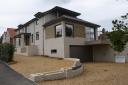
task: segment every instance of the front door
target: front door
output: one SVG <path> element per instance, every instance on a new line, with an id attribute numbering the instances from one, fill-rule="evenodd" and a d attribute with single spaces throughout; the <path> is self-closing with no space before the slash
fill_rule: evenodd
<path id="1" fill-rule="evenodd" d="M 30 45 L 30 37 L 28 36 L 24 36 L 24 41 L 26 46 Z"/>

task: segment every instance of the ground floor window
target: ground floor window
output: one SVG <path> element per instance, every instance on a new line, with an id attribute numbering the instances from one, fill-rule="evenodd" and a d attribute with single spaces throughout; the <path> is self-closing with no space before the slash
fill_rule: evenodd
<path id="1" fill-rule="evenodd" d="M 32 44 L 33 42 L 33 35 L 32 33 L 31 38 Z"/>
<path id="2" fill-rule="evenodd" d="M 21 44 L 21 40 L 19 38 L 19 47 Z"/>
<path id="3" fill-rule="evenodd" d="M 51 54 L 57 53 L 57 49 L 52 49 L 51 52 Z"/>

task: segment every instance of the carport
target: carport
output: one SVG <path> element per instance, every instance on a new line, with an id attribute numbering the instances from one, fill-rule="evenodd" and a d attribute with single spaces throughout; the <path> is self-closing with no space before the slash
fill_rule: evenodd
<path id="1" fill-rule="evenodd" d="M 104 40 L 100 39 L 101 40 L 87 41 L 86 40 L 85 46 L 88 46 L 92 48 L 93 60 L 93 61 L 97 62 L 110 61 L 114 61 L 114 54 L 113 56 L 114 53 L 112 48 L 111 50 L 110 43 L 108 40 Z"/>
<path id="2" fill-rule="evenodd" d="M 78 58 L 82 61 L 80 62 L 86 62 L 101 61 L 105 61 L 109 60 L 107 61 L 113 60 L 111 56 L 113 56 L 112 51 L 110 48 L 110 43 L 106 40 L 96 40 L 92 41 L 87 41 L 86 40 L 85 45 L 70 45 L 70 57 L 73 58 Z"/>
<path id="3" fill-rule="evenodd" d="M 80 59 L 81 62 L 93 62 L 93 50 L 91 46 L 77 45 L 70 45 L 70 57 L 72 58 L 76 58 Z"/>

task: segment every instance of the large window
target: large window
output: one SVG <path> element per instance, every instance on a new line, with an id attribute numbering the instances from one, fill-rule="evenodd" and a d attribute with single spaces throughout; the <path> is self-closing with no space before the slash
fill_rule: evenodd
<path id="1" fill-rule="evenodd" d="M 39 40 L 39 32 L 36 32 L 36 40 Z"/>
<path id="2" fill-rule="evenodd" d="M 65 33 L 66 31 L 66 36 L 68 37 L 72 37 L 74 33 L 73 32 L 74 30 L 73 25 L 70 24 L 66 24 Z"/>
<path id="3" fill-rule="evenodd" d="M 87 41 L 91 41 L 94 40 L 94 28 L 88 27 L 84 28 L 86 29 L 85 32 L 86 30 L 86 35 L 85 36 Z"/>
<path id="4" fill-rule="evenodd" d="M 57 25 L 55 28 L 55 36 L 58 37 L 62 37 L 62 25 Z"/>

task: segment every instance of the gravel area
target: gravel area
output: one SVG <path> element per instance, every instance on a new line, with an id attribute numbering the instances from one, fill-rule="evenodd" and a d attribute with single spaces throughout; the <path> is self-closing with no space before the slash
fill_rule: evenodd
<path id="1" fill-rule="evenodd" d="M 39 82 L 39 85 L 128 85 L 128 62 L 127 64 L 123 64 L 107 63 L 87 63 L 82 65 L 84 65 L 84 71 L 82 75 L 72 78 L 68 79 L 61 80 L 51 81 L 45 81 Z"/>
<path id="2" fill-rule="evenodd" d="M 18 72 L 22 74 L 27 77 L 28 77 L 29 74 L 37 73 L 41 73 L 44 72 L 57 70 L 61 68 L 67 68 L 72 66 L 73 64 L 74 63 L 68 60 L 64 60 L 60 59 L 51 58 L 40 56 L 25 56 L 15 55 L 14 59 L 17 63 L 9 65 Z"/>
<path id="3" fill-rule="evenodd" d="M 124 64 L 108 63 L 84 63 L 83 66 L 84 66 L 84 70 L 83 74 L 80 75 L 76 77 L 67 79 L 51 81 L 43 81 L 39 82 L 38 81 L 39 85 L 128 85 L 128 63 Z M 37 73 L 56 70 L 62 68 L 62 67 L 66 68 L 70 67 L 73 63 L 73 62 L 65 60 L 60 60 L 51 58 L 36 56 L 31 57 L 21 56 L 15 56 L 15 60 L 19 63 L 13 64 L 11 66 L 12 68 L 26 76 L 27 76 L 32 73 Z"/>

